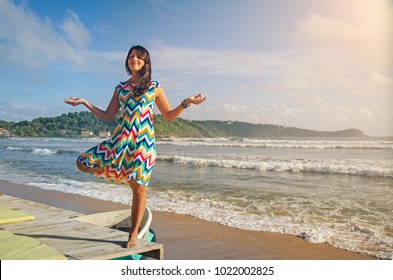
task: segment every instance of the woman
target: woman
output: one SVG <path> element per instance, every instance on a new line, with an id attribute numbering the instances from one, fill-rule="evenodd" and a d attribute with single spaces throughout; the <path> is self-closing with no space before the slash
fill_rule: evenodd
<path id="1" fill-rule="evenodd" d="M 96 176 L 103 177 L 108 180 L 115 180 L 116 182 L 129 184 L 133 192 L 131 226 L 127 248 L 136 247 L 138 232 L 146 206 L 146 190 L 156 158 L 156 151 L 153 121 L 153 108 L 155 102 L 163 117 L 170 121 L 174 120 L 191 104 L 200 104 L 207 99 L 201 94 L 186 98 L 177 108 L 172 109 L 167 99 L 165 92 L 160 83 L 151 80 L 151 64 L 149 52 L 141 46 L 133 46 L 129 51 L 125 63 L 126 72 L 132 76 L 125 82 L 120 82 L 115 89 L 113 96 L 106 110 L 99 109 L 83 98 L 72 97 L 64 99 L 65 103 L 75 106 L 82 104 L 98 117 L 106 122 L 112 120 L 121 108 L 121 116 L 112 138 L 88 150 L 77 159 L 76 164 L 81 171 L 94 173 Z"/>

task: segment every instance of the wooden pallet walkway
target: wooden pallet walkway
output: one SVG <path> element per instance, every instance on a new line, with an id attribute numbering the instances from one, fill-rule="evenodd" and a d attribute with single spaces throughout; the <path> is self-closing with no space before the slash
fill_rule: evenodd
<path id="1" fill-rule="evenodd" d="M 30 221 L 1 224 L 0 227 L 18 235 L 35 238 L 41 242 L 57 250 L 63 254 L 69 259 L 87 259 L 91 260 L 98 259 L 109 259 L 125 257 L 134 254 L 140 254 L 157 259 L 163 259 L 163 253 L 164 249 L 162 244 L 140 240 L 137 248 L 123 248 L 128 238 L 128 233 L 114 229 L 107 228 L 94 225 L 73 219 L 84 215 L 84 214 L 54 207 L 6 195 L 3 195 L 0 199 L 0 205 L 14 210 L 21 211 L 35 216 L 34 220 Z"/>

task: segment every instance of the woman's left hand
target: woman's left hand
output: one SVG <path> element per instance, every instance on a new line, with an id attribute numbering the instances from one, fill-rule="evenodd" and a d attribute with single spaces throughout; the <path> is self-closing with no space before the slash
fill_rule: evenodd
<path id="1" fill-rule="evenodd" d="M 198 105 L 205 101 L 207 98 L 207 96 L 203 96 L 203 95 L 204 94 L 200 93 L 196 95 L 188 98 L 184 101 L 188 104 L 193 104 Z"/>
<path id="2" fill-rule="evenodd" d="M 67 99 L 66 97 L 64 100 L 64 102 L 70 105 L 75 106 L 82 104 L 86 101 L 85 100 L 81 98 L 71 97 Z"/>

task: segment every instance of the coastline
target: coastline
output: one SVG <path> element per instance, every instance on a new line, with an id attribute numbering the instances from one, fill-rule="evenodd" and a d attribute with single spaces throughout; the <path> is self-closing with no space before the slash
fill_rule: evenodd
<path id="1" fill-rule="evenodd" d="M 164 244 L 166 260 L 245 260 L 249 259 L 258 260 L 371 260 L 376 258 L 336 248 L 323 244 L 306 242 L 299 237 L 276 233 L 243 230 L 229 227 L 212 222 L 202 220 L 186 215 L 182 215 L 166 212 L 153 211 L 153 219 L 151 227 L 157 235 L 157 242 Z M 0 179 L 0 192 L 25 199 L 87 214 L 124 209 L 130 209 L 129 205 L 100 200 L 84 196 L 43 189 L 26 185 L 11 183 Z"/>

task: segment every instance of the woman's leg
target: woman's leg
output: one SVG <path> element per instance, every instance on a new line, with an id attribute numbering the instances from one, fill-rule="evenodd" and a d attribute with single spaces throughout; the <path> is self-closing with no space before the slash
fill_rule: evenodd
<path id="1" fill-rule="evenodd" d="M 128 241 L 126 245 L 127 248 L 137 247 L 138 245 L 137 237 L 146 206 L 146 187 L 137 183 L 133 178 L 129 183 L 133 193 L 132 207 L 131 222 L 131 227 Z"/>
<path id="2" fill-rule="evenodd" d="M 104 167 L 88 167 L 80 162 L 79 159 L 77 159 L 76 164 L 79 170 L 83 172 L 87 172 L 92 173 L 90 172 L 96 173 L 103 172 L 105 170 Z"/>

